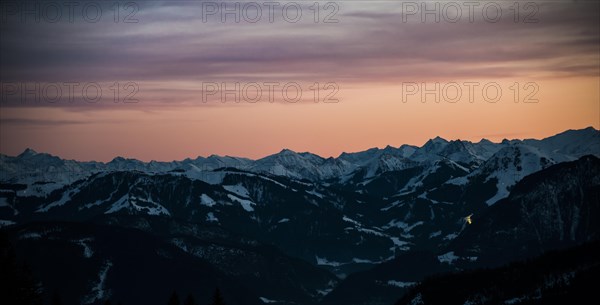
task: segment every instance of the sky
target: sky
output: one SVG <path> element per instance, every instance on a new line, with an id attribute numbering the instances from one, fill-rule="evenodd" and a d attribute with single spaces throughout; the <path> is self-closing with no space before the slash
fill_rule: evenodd
<path id="1" fill-rule="evenodd" d="M 325 157 L 372 148 L 406 144 L 421 145 L 432 137 L 478 141 L 483 138 L 498 142 L 505 138 L 544 138 L 568 129 L 600 128 L 600 2 L 562 0 L 521 2 L 517 8 L 513 1 L 482 1 L 475 7 L 472 1 L 320 1 L 291 1 L 219 2 L 189 1 L 79 1 L 79 6 L 70 7 L 67 1 L 46 1 L 36 6 L 27 2 L 1 2 L 0 17 L 0 154 L 16 155 L 28 147 L 70 159 L 108 161 L 118 156 L 148 160 L 167 161 L 214 154 L 258 158 L 286 149 L 309 151 Z"/>

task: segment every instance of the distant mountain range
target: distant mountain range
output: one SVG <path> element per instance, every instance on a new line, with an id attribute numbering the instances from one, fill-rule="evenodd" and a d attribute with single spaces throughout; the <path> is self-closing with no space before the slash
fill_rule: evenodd
<path id="1" fill-rule="evenodd" d="M 215 283 L 221 283 L 229 304 L 393 304 L 412 286 L 431 274 L 483 267 L 491 267 L 541 254 L 550 249 L 563 248 L 599 238 L 598 221 L 600 193 L 600 131 L 590 128 L 567 131 L 545 139 L 505 140 L 501 143 L 432 139 L 420 147 L 407 145 L 342 154 L 336 158 L 323 158 L 311 153 L 299 153 L 288 150 L 257 160 L 215 156 L 169 162 L 146 162 L 118 157 L 108 163 L 72 161 L 28 149 L 18 156 L 0 155 L 0 222 L 19 255 L 38 271 L 43 286 L 50 290 L 60 290 L 62 276 L 50 266 L 62 255 L 87 272 L 78 273 L 76 268 L 68 273 L 80 286 L 64 297 L 72 303 L 101 304 L 106 299 L 121 300 L 126 304 L 136 304 L 135 293 L 125 284 L 138 281 L 141 287 L 163 281 L 159 288 L 153 288 L 145 304 L 164 299 L 177 287 L 202 297 L 215 287 L 202 279 L 194 280 L 194 273 L 211 275 Z M 136 253 L 150 264 L 157 265 L 155 273 L 142 278 L 119 280 L 117 276 L 139 272 L 124 251 L 112 248 L 110 240 L 124 248 L 127 242 L 123 234 L 141 241 Z M 205 288 L 188 287 L 181 281 L 165 281 L 172 260 L 193 262 L 198 270 L 186 276 Z M 41 255 L 49 251 L 55 256 Z"/>

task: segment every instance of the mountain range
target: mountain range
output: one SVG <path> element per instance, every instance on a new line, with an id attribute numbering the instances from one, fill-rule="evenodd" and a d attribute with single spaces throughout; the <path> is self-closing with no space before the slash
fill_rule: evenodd
<path id="1" fill-rule="evenodd" d="M 597 227 L 600 197 L 600 131 L 592 128 L 569 130 L 545 139 L 505 140 L 501 142 L 431 139 L 420 147 L 406 145 L 342 154 L 336 158 L 324 158 L 311 153 L 286 150 L 258 160 L 216 155 L 170 162 L 146 162 L 118 157 L 107 163 L 68 160 L 29 149 L 17 156 L 0 155 L 0 223 L 18 257 L 31 266 L 45 291 L 62 291 L 66 304 L 99 304 L 108 299 L 121 300 L 125 304 L 163 304 L 173 290 L 196 295 L 199 300 L 217 286 L 221 287 L 229 304 L 392 304 L 428 276 L 440 273 L 494 267 L 598 239 L 600 231 Z M 190 266 L 185 272 L 173 273 L 176 267 Z M 144 287 L 151 289 L 142 299 L 141 292 Z M 64 285 L 75 285 L 73 290 L 65 291 Z M 150 265 L 155 272 L 140 271 Z M 70 271 L 60 273 L 60 265 Z"/>

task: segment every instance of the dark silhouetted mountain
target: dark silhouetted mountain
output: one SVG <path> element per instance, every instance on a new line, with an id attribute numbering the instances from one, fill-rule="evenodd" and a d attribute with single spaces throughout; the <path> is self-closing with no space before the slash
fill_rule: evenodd
<path id="1" fill-rule="evenodd" d="M 600 244 L 598 241 L 566 250 L 548 253 L 539 257 L 522 262 L 514 263 L 500 268 L 492 269 L 465 271 L 461 273 L 431 277 L 413 288 L 395 305 L 458 305 L 469 304 L 478 305 L 497 304 L 536 305 L 589 304 L 594 304 L 597 297 L 596 285 L 597 279 L 600 274 Z"/>
<path id="2" fill-rule="evenodd" d="M 345 304 L 349 305 L 362 304 L 391 304 L 401 295 L 424 278 L 439 273 L 448 272 L 453 269 L 440 262 L 436 256 L 429 252 L 410 251 L 399 255 L 392 260 L 382 263 L 371 270 L 353 273 L 344 280 L 330 293 L 326 296 L 320 304 L 326 305 Z"/>
<path id="3" fill-rule="evenodd" d="M 60 291 L 63 304 L 101 304 L 107 299 L 120 300 L 126 304 L 163 304 L 174 290 L 190 292 L 198 296 L 209 297 L 216 287 L 221 287 L 228 304 L 263 304 L 256 295 L 249 291 L 245 284 L 235 280 L 219 271 L 204 260 L 186 253 L 180 249 L 153 236 L 137 230 L 127 229 L 117 227 L 76 223 L 33 223 L 28 225 L 13 227 L 7 232 L 14 246 L 19 263 L 27 262 L 31 267 L 32 271 L 40 280 L 43 290 L 47 292 Z"/>
<path id="4" fill-rule="evenodd" d="M 585 156 L 576 161 L 561 163 L 527 176 L 514 187 L 509 196 L 488 209 L 483 214 L 472 216 L 473 223 L 458 236 L 448 248 L 458 255 L 477 257 L 480 263 L 486 266 L 496 263 L 505 263 L 511 260 L 525 258 L 552 249 L 571 246 L 584 242 L 600 238 L 600 228 L 597 224 L 597 220 L 600 216 L 600 159 L 593 156 Z"/>
<path id="5" fill-rule="evenodd" d="M 600 159 L 593 156 L 585 156 L 576 161 L 560 163 L 526 177 L 513 188 L 509 196 L 486 210 L 480 215 L 473 215 L 469 217 L 471 224 L 465 224 L 464 228 L 456 238 L 446 246 L 437 248 L 437 254 L 417 253 L 409 252 L 370 270 L 353 274 L 339 284 L 324 300 L 324 304 L 385 304 L 402 295 L 411 284 L 415 284 L 435 273 L 477 268 L 499 266 L 512 261 L 530 258 L 550 250 L 571 247 L 587 242 L 600 239 L 600 228 L 595 220 L 600 217 Z M 441 297 L 438 302 L 430 304 L 444 304 Z M 416 255 L 420 260 L 409 260 Z M 427 256 L 432 257 L 425 262 Z M 363 294 L 358 291 L 368 291 Z"/>

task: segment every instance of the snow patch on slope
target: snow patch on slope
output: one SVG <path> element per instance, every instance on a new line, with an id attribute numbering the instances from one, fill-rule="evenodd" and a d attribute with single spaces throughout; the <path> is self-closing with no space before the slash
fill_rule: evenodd
<path id="1" fill-rule="evenodd" d="M 209 212 L 208 214 L 207 212 L 206 221 L 209 222 L 217 222 L 219 221 L 217 217 L 214 216 L 213 212 Z"/>
<path id="2" fill-rule="evenodd" d="M 14 221 L 8 220 L 4 220 L 0 219 L 0 228 L 5 227 L 3 226 L 8 226 L 16 224 Z"/>
<path id="3" fill-rule="evenodd" d="M 58 200 L 49 204 L 44 207 L 40 207 L 36 212 L 40 213 L 42 212 L 46 212 L 55 207 L 62 206 L 71 200 L 71 196 L 76 193 L 79 189 L 75 189 L 63 193 L 62 197 Z"/>
<path id="4" fill-rule="evenodd" d="M 200 198 L 200 204 L 210 207 L 214 206 L 216 203 L 212 198 L 205 194 L 202 194 Z"/>
<path id="5" fill-rule="evenodd" d="M 127 195 L 125 195 L 122 197 L 111 205 L 111 206 L 106 212 L 105 210 L 105 214 L 109 214 L 114 213 L 118 211 L 127 207 L 129 203 L 129 196 Z"/>
<path id="6" fill-rule="evenodd" d="M 235 201 L 241 204 L 242 208 L 248 212 L 253 212 L 254 210 L 253 206 L 257 205 L 253 202 L 249 200 L 236 197 L 236 196 L 230 194 L 226 195 L 233 201 Z"/>
<path id="7" fill-rule="evenodd" d="M 451 264 L 456 260 L 460 258 L 454 254 L 454 251 L 451 251 L 444 254 L 438 256 L 438 261 L 439 259 L 440 263 L 446 263 Z"/>
<path id="8" fill-rule="evenodd" d="M 241 197 L 249 198 L 249 193 L 247 189 L 242 185 L 241 184 L 237 184 L 235 185 L 223 185 L 223 188 L 230 192 L 235 194 Z"/>
<path id="9" fill-rule="evenodd" d="M 389 286 L 393 286 L 401 288 L 405 288 L 410 287 L 416 284 L 416 282 L 405 282 L 393 280 L 388 280 L 387 283 Z"/>
<path id="10" fill-rule="evenodd" d="M 113 265 L 111 261 L 106 261 L 101 268 L 98 275 L 98 281 L 94 285 L 91 290 L 89 294 L 83 298 L 82 302 L 85 304 L 92 304 L 98 301 L 104 300 L 109 297 L 111 293 L 109 289 L 105 287 L 106 285 L 106 278 L 109 270 Z"/>
<path id="11" fill-rule="evenodd" d="M 87 258 L 91 258 L 93 256 L 94 252 L 89 244 L 89 243 L 94 240 L 91 238 L 83 238 L 85 239 L 74 240 L 73 242 L 75 243 L 83 248 L 83 256 Z"/>

